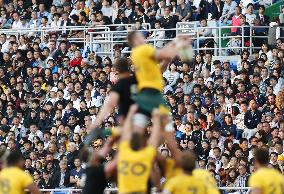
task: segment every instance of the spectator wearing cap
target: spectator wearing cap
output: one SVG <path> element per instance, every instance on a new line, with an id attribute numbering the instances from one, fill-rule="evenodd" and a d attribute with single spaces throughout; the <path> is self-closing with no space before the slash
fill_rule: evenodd
<path id="1" fill-rule="evenodd" d="M 63 12 L 62 16 L 62 20 L 60 26 L 62 27 L 71 26 L 72 25 L 71 20 L 70 18 L 69 20 L 69 16 L 68 12 Z M 69 33 L 67 31 L 63 31 L 63 33 Z"/>
<path id="2" fill-rule="evenodd" d="M 30 27 L 28 22 L 27 21 L 28 18 L 26 16 L 22 16 L 20 17 L 21 27 L 22 29 L 26 29 Z"/>

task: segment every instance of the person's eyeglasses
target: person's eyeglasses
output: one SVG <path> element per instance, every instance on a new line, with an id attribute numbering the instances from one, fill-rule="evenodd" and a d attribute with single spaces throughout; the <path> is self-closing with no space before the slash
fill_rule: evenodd
<path id="1" fill-rule="evenodd" d="M 63 62 L 68 62 L 70 60 L 63 60 Z"/>
<path id="2" fill-rule="evenodd" d="M 71 120 L 75 120 L 75 118 L 71 117 L 72 118 L 68 118 Z"/>
<path id="3" fill-rule="evenodd" d="M 34 85 L 34 87 L 41 87 L 38 85 Z"/>

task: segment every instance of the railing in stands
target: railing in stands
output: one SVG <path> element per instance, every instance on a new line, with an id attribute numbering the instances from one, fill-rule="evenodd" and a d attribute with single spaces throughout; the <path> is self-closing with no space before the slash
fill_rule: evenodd
<path id="1" fill-rule="evenodd" d="M 166 34 L 171 32 L 181 36 L 182 35 L 186 35 L 191 36 L 192 41 L 194 46 L 194 51 L 200 52 L 201 51 L 205 52 L 209 51 L 213 51 L 215 56 L 239 55 L 242 50 L 246 49 L 253 53 L 251 51 L 262 48 L 257 43 L 257 42 L 268 39 L 268 35 L 261 35 L 255 34 L 255 30 L 261 29 L 267 33 L 270 27 L 266 26 L 226 26 L 204 27 L 192 27 L 195 25 L 191 23 L 180 23 L 179 28 L 171 29 L 152 29 L 148 31 L 152 34 L 152 37 L 148 38 L 147 41 L 152 44 L 156 47 L 160 47 L 164 44 L 173 39 L 165 37 L 161 38 L 152 38 L 157 36 L 162 33 Z M 89 45 L 103 45 L 100 50 L 97 50 L 97 54 L 105 56 L 109 56 L 113 58 L 115 46 L 120 45 L 127 45 L 126 37 L 127 35 L 127 31 L 107 31 L 105 32 L 90 32 L 91 40 Z M 236 30 L 241 31 L 240 35 L 235 35 L 232 33 L 223 34 L 219 32 L 225 29 L 233 30 L 233 28 Z M 213 35 L 209 37 L 204 37 L 199 35 L 199 30 L 211 30 Z M 131 52 L 127 48 L 121 51 L 124 55 Z M 277 37 L 274 33 L 274 38 L 284 38 L 277 33 Z M 278 31 L 284 29 L 283 27 L 277 27 Z M 246 29 L 247 34 L 243 33 Z M 103 36 L 95 39 L 98 36 Z M 102 37 L 108 37 L 107 39 Z M 269 38 L 273 38 L 270 36 Z"/>
<path id="2" fill-rule="evenodd" d="M 42 193 L 55 194 L 80 194 L 82 190 L 81 189 L 67 188 L 65 189 L 41 189 Z M 219 191 L 220 190 L 222 194 L 232 193 L 234 192 L 238 194 L 249 194 L 250 190 L 250 188 L 248 187 L 219 187 Z M 118 192 L 117 188 L 107 188 L 104 193 L 107 194 L 114 194 L 118 193 Z M 152 190 L 152 194 L 156 194 L 157 193 L 154 187 Z"/>
<path id="3" fill-rule="evenodd" d="M 256 29 L 261 29 L 267 32 L 273 28 L 266 26 L 218 26 L 215 21 L 208 22 L 208 27 L 198 27 L 196 22 L 186 22 L 178 23 L 176 28 L 170 29 L 150 29 L 150 24 L 145 24 L 145 30 L 141 30 L 152 35 L 146 40 L 156 47 L 160 47 L 164 44 L 173 39 L 174 35 L 184 35 L 191 36 L 195 51 L 199 52 L 201 51 L 205 52 L 209 51 L 213 51 L 215 56 L 225 56 L 229 55 L 228 51 L 237 55 L 243 50 L 246 49 L 252 51 L 260 48 L 256 40 L 267 39 L 268 35 L 259 35 L 255 34 Z M 24 29 L 14 30 L 10 29 L 2 30 L 0 32 L 9 35 L 13 34 L 18 35 L 25 34 L 29 36 L 39 36 L 43 42 L 49 40 L 45 39 L 45 34 L 61 34 L 65 32 L 69 32 L 68 40 L 71 42 L 75 42 L 83 46 L 89 45 L 91 51 L 95 51 L 98 55 L 114 57 L 114 48 L 118 45 L 123 45 L 124 50 L 120 51 L 124 54 L 128 52 L 126 38 L 127 34 L 133 27 L 133 25 L 128 25 L 120 24 L 118 25 L 101 26 L 91 27 L 74 27 L 70 26 L 57 29 L 46 28 L 42 29 Z M 248 34 L 243 33 L 236 35 L 222 33 L 222 31 L 226 30 L 231 32 L 233 28 L 243 32 L 249 30 Z M 202 30 L 212 30 L 212 36 L 208 37 L 201 36 L 198 32 Z M 284 31 L 284 27 L 277 27 L 280 31 Z M 275 38 L 275 35 L 268 38 Z M 62 39 L 59 35 L 58 40 Z"/>

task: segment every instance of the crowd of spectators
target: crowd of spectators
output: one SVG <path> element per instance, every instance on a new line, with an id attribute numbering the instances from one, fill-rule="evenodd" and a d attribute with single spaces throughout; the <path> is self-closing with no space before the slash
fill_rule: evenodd
<path id="1" fill-rule="evenodd" d="M 87 47 L 68 41 L 69 37 L 81 37 L 80 32 L 63 30 L 63 33 L 49 32 L 42 38 L 33 32 L 21 35 L 1 34 L 0 41 L 0 149 L 20 149 L 25 158 L 25 170 L 32 174 L 36 183 L 43 189 L 73 187 L 80 188 L 84 173 L 84 166 L 79 159 L 78 154 L 91 123 L 95 121 L 98 112 L 117 78 L 112 59 L 99 56 Z M 199 167 L 208 169 L 218 181 L 218 186 L 247 186 L 248 177 L 253 170 L 253 150 L 258 147 L 268 147 L 270 151 L 270 166 L 284 173 L 284 155 L 283 151 L 284 133 L 283 103 L 284 95 L 284 55 L 282 39 L 271 41 L 267 38 L 260 41 L 261 49 L 250 52 L 246 50 L 241 52 L 241 58 L 235 69 L 229 61 L 214 60 L 211 52 L 196 53 L 192 63 L 183 63 L 177 59 L 173 61 L 163 75 L 165 80 L 164 96 L 172 112 L 176 130 L 174 135 L 181 150 L 194 150 L 199 157 L 198 162 Z M 200 20 L 201 26 L 206 26 L 208 20 L 218 19 L 223 15 L 236 11 L 224 19 L 223 24 L 269 25 L 271 21 L 263 13 L 265 6 L 255 7 L 250 0 L 237 1 L 225 0 L 184 2 L 184 0 L 157 1 L 149 0 L 132 2 L 128 0 L 124 1 L 64 1 L 57 0 L 49 1 L 33 1 L 14 0 L 12 4 L 6 0 L 2 1 L 0 24 L 2 28 L 20 29 L 25 28 L 35 29 L 49 27 L 55 29 L 61 26 L 92 26 L 108 24 L 133 23 L 140 24 L 148 22 L 156 28 L 174 28 L 177 21 Z M 103 123 L 103 127 L 111 128 L 117 125 L 116 113 L 114 111 Z M 97 139 L 91 144 L 98 150 L 104 143 L 104 139 Z M 170 155 L 166 144 L 159 148 L 162 154 Z M 199 31 L 199 36 L 208 36 L 213 33 L 209 30 Z M 175 35 L 167 31 L 157 35 L 171 37 Z M 105 162 L 112 160 L 115 149 L 106 157 Z M 114 58 L 121 57 L 120 50 L 115 50 Z M 284 22 L 282 13 L 279 17 L 279 24 Z M 236 29 L 232 28 L 232 33 L 241 33 Z M 153 36 L 145 32 L 146 36 Z M 254 9 L 259 11 L 256 15 Z"/>

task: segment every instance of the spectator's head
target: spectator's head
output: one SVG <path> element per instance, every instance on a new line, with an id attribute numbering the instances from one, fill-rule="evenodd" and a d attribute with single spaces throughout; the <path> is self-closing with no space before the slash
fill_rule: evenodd
<path id="1" fill-rule="evenodd" d="M 207 27 L 207 20 L 204 18 L 203 17 L 200 21 L 201 28 L 202 27 Z"/>
<path id="2" fill-rule="evenodd" d="M 236 5 L 235 11 L 235 15 L 238 16 L 241 14 L 241 7 L 237 6 Z"/>
<path id="3" fill-rule="evenodd" d="M 13 20 L 15 21 L 19 21 L 20 17 L 20 16 L 18 12 L 14 12 L 13 15 Z"/>
<path id="4" fill-rule="evenodd" d="M 259 10 L 258 8 L 259 14 L 263 15 L 265 11 L 265 6 L 263 5 L 259 5 Z"/>
<path id="5" fill-rule="evenodd" d="M 67 169 L 67 161 L 61 160 L 59 164 L 60 170 L 61 172 L 65 172 Z"/>
<path id="6" fill-rule="evenodd" d="M 45 10 L 45 4 L 44 3 L 40 3 L 39 6 L 39 10 L 40 12 L 44 12 Z"/>
<path id="7" fill-rule="evenodd" d="M 81 167 L 81 160 L 79 158 L 75 158 L 74 163 L 75 167 L 77 168 Z"/>
<path id="8" fill-rule="evenodd" d="M 160 29 L 161 27 L 161 22 L 157 20 L 156 22 L 155 20 L 155 29 Z"/>
<path id="9" fill-rule="evenodd" d="M 252 14 L 253 13 L 253 9 L 254 7 L 252 3 L 249 3 L 247 6 L 247 12 L 248 14 Z"/>

